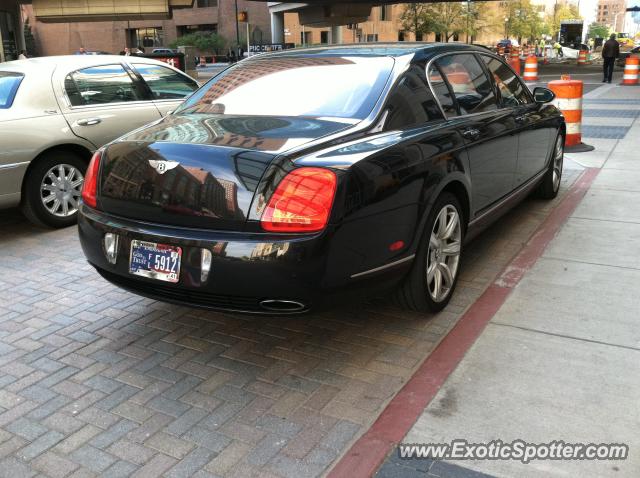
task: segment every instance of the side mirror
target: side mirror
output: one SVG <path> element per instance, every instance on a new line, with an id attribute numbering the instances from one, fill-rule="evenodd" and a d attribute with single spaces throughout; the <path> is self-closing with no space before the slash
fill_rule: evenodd
<path id="1" fill-rule="evenodd" d="M 534 99 L 536 103 L 543 104 L 548 103 L 554 100 L 556 96 L 554 92 L 547 88 L 541 87 L 536 87 L 533 92 Z"/>

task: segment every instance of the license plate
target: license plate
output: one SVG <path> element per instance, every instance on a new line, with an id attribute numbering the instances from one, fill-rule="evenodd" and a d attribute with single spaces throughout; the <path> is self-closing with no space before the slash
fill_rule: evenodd
<path id="1" fill-rule="evenodd" d="M 131 242 L 130 265 L 129 271 L 131 274 L 176 284 L 179 280 L 182 249 L 179 247 L 142 241 L 134 240 Z"/>

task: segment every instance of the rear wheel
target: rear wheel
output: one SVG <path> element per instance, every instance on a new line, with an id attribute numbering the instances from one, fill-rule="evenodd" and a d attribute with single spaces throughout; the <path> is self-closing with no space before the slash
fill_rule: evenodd
<path id="1" fill-rule="evenodd" d="M 398 299 L 405 308 L 426 312 L 437 312 L 443 309 L 449 303 L 457 283 L 464 233 L 462 209 L 457 198 L 452 193 L 443 193 L 436 202 L 429 216 L 421 243 L 412 269 L 404 283 L 398 291 Z"/>
<path id="2" fill-rule="evenodd" d="M 37 160 L 25 180 L 23 195 L 22 211 L 29 220 L 37 225 L 58 228 L 73 225 L 76 221 L 82 186 L 87 165 L 83 159 L 74 153 L 65 151 L 57 151 L 46 154 Z"/>
<path id="3" fill-rule="evenodd" d="M 562 134 L 559 134 L 556 140 L 550 163 L 549 168 L 540 185 L 538 191 L 539 196 L 544 199 L 554 199 L 558 194 L 560 187 L 563 169 L 564 145 L 564 138 Z"/>

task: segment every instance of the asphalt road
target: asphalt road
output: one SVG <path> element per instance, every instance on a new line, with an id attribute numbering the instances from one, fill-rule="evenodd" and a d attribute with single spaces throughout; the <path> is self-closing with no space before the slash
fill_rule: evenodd
<path id="1" fill-rule="evenodd" d="M 578 66 L 573 62 L 571 63 L 559 64 L 539 65 L 539 81 L 532 86 L 543 86 L 551 81 L 559 79 L 562 74 L 569 74 L 572 79 L 582 80 L 584 83 L 584 95 L 602 85 L 602 65 L 596 64 L 584 66 Z M 616 66 L 614 73 L 612 83 L 620 83 L 622 79 L 623 69 Z"/>

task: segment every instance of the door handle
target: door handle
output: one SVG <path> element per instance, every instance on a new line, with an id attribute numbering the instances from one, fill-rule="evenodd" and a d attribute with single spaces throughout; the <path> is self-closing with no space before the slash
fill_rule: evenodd
<path id="1" fill-rule="evenodd" d="M 479 138 L 480 136 L 480 132 L 479 130 L 474 128 L 470 128 L 470 129 L 465 130 L 462 134 L 465 138 L 474 140 Z"/>
<path id="2" fill-rule="evenodd" d="M 89 118 L 85 119 L 77 120 L 77 124 L 80 126 L 88 126 L 95 125 L 101 123 L 101 119 L 99 118 Z"/>

